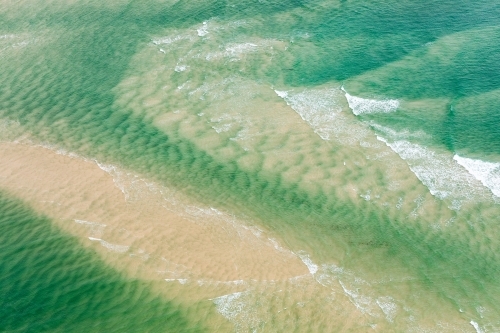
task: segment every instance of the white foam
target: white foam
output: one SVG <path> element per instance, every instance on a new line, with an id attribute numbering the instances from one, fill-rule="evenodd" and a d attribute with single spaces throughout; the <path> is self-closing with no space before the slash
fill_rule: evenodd
<path id="1" fill-rule="evenodd" d="M 110 243 L 103 240 L 100 241 L 101 245 L 114 252 L 120 253 L 124 253 L 128 251 L 130 247 L 125 245 L 121 245 L 115 244 Z"/>
<path id="2" fill-rule="evenodd" d="M 177 72 L 182 72 L 186 70 L 187 68 L 187 66 L 185 65 L 177 65 L 174 70 Z"/>
<path id="3" fill-rule="evenodd" d="M 157 38 L 152 40 L 152 43 L 156 45 L 167 45 L 183 40 L 187 40 L 191 39 L 191 36 L 185 35 L 175 35 L 177 36 L 167 37 Z"/>
<path id="4" fill-rule="evenodd" d="M 221 285 L 245 285 L 247 281 L 243 280 L 235 280 L 227 281 L 207 280 L 197 280 L 197 284 L 200 286 L 211 285 L 216 285 L 214 286 Z"/>
<path id="5" fill-rule="evenodd" d="M 388 322 L 394 322 L 396 316 L 399 308 L 397 302 L 393 297 L 385 295 L 377 295 L 375 291 L 371 288 L 371 284 L 350 271 L 338 266 L 334 264 L 322 264 L 319 268 L 317 273 L 314 275 L 314 279 L 323 286 L 332 290 L 332 293 L 343 292 L 356 309 L 362 313 L 377 318 L 385 317 Z M 380 283 L 381 281 L 375 282 Z"/>
<path id="6" fill-rule="evenodd" d="M 344 91 L 346 99 L 352 111 L 355 115 L 367 114 L 376 113 L 388 113 L 393 112 L 397 110 L 400 104 L 399 100 L 393 99 L 379 100 L 371 99 L 367 99 L 351 95 L 342 87 L 342 91 Z"/>
<path id="7" fill-rule="evenodd" d="M 486 311 L 486 308 L 482 306 L 478 306 L 477 308 L 476 306 L 476 310 L 479 314 L 481 318 L 484 318 L 484 315 Z"/>
<path id="8" fill-rule="evenodd" d="M 450 154 L 446 152 L 438 152 L 407 140 L 396 140 L 392 141 L 377 135 L 377 139 L 383 142 L 401 157 L 408 165 L 410 169 L 423 184 L 428 188 L 430 193 L 440 199 L 449 199 L 453 202 L 450 208 L 455 209 L 459 209 L 462 203 L 466 201 L 489 197 L 480 183 L 460 165 L 455 162 Z"/>
<path id="9" fill-rule="evenodd" d="M 345 274 L 344 269 L 335 265 L 331 264 L 327 265 L 323 264 L 320 268 L 318 273 L 314 277 L 317 282 L 323 286 L 329 288 L 334 289 L 338 286 L 339 282 L 339 277 Z"/>
<path id="10" fill-rule="evenodd" d="M 300 92 L 274 90 L 276 94 L 284 100 L 314 131 L 318 135 L 324 140 L 330 140 L 335 139 L 343 143 L 348 144 L 356 143 L 362 140 L 369 132 L 357 123 L 355 125 L 342 115 L 342 108 L 339 102 L 342 97 L 342 92 L 338 89 L 333 89 L 313 89 Z"/>
<path id="11" fill-rule="evenodd" d="M 198 36 L 202 37 L 208 34 L 209 33 L 208 28 L 207 22 L 203 22 L 202 26 L 201 27 L 197 29 Z"/>
<path id="12" fill-rule="evenodd" d="M 343 282 L 339 280 L 339 283 L 344 291 L 344 293 L 348 296 L 350 300 L 356 307 L 356 308 L 362 312 L 370 315 L 376 317 L 376 312 L 374 312 L 374 303 L 372 298 L 367 296 L 362 295 L 357 292 L 353 290 L 348 289 Z"/>
<path id="13" fill-rule="evenodd" d="M 160 186 L 141 177 L 134 173 L 126 171 L 114 165 L 100 163 L 96 160 L 93 161 L 98 165 L 98 167 L 112 176 L 115 185 L 124 195 L 126 201 L 135 201 L 153 194 L 161 194 L 166 201 L 175 204 L 175 200 L 171 197 L 171 192 L 168 188 Z"/>
<path id="14" fill-rule="evenodd" d="M 234 56 L 246 53 L 255 51 L 258 46 L 257 44 L 251 43 L 240 43 L 238 44 L 229 44 L 226 48 L 225 55 L 228 56 Z"/>
<path id="15" fill-rule="evenodd" d="M 220 313 L 222 313 L 226 318 L 231 317 L 234 315 L 234 311 L 230 311 L 231 303 L 240 298 L 246 293 L 244 292 L 236 292 L 234 293 L 233 293 L 217 297 L 211 300 L 217 305 L 217 306 Z"/>
<path id="16" fill-rule="evenodd" d="M 225 123 L 227 124 L 217 124 L 211 127 L 216 131 L 216 132 L 220 134 L 221 133 L 228 132 L 233 126 L 233 124 L 229 123 Z"/>
<path id="17" fill-rule="evenodd" d="M 94 226 L 104 227 L 107 225 L 101 223 L 88 221 L 84 220 L 74 219 L 74 220 L 76 223 L 85 225 Z"/>
<path id="18" fill-rule="evenodd" d="M 485 186 L 490 189 L 495 196 L 500 197 L 500 163 L 487 162 L 480 160 L 467 158 L 456 155 L 452 158 L 459 164 L 465 168 L 465 169 Z"/>
<path id="19" fill-rule="evenodd" d="M 381 297 L 377 298 L 376 302 L 381 309 L 384 313 L 386 317 L 387 321 L 392 322 L 394 321 L 394 318 L 397 312 L 397 306 L 392 297 L 386 297 L 388 296 L 384 297 Z"/>
<path id="20" fill-rule="evenodd" d="M 284 99 L 288 97 L 288 92 L 284 91 L 282 91 L 274 90 L 276 94 L 280 97 Z"/>
<path id="21" fill-rule="evenodd" d="M 181 85 L 177 87 L 178 90 L 182 90 L 184 88 L 189 84 L 189 80 L 186 82 L 185 82 Z"/>
<path id="22" fill-rule="evenodd" d="M 371 194 L 370 196 L 371 191 L 369 189 L 364 195 L 362 194 L 359 196 L 361 197 L 366 201 L 370 201 L 371 199 Z"/>
<path id="23" fill-rule="evenodd" d="M 101 163 L 96 160 L 95 161 L 96 165 L 102 170 L 109 174 L 112 178 L 115 185 L 125 196 L 126 199 L 128 199 L 128 192 L 127 192 L 125 187 L 122 183 L 121 181 L 121 177 L 123 173 L 117 167 L 113 165 L 105 164 Z"/>
<path id="24" fill-rule="evenodd" d="M 388 135 L 392 140 L 405 139 L 405 140 L 412 139 L 423 140 L 432 138 L 432 136 L 421 130 L 414 131 L 410 131 L 406 129 L 398 131 L 392 129 L 388 127 L 384 126 L 378 124 L 373 121 L 369 121 L 369 125 L 376 130 L 384 133 Z"/>
<path id="25" fill-rule="evenodd" d="M 302 261 L 307 267 L 311 275 L 314 275 L 318 270 L 318 265 L 313 262 L 310 258 L 308 254 L 303 251 L 299 251 L 297 254 Z"/>
<path id="26" fill-rule="evenodd" d="M 478 323 L 472 320 L 471 319 L 470 324 L 473 326 L 477 333 L 484 333 L 484 332 L 481 328 Z"/>
<path id="27" fill-rule="evenodd" d="M 190 281 L 188 279 L 176 278 L 165 278 L 167 279 L 163 279 L 167 282 L 178 282 L 182 285 L 184 285 Z"/>
<path id="28" fill-rule="evenodd" d="M 16 43 L 12 45 L 13 48 L 22 47 L 24 47 L 32 43 L 30 42 L 32 41 L 21 41 L 23 42 Z"/>
<path id="29" fill-rule="evenodd" d="M 130 247 L 129 246 L 113 244 L 105 241 L 99 238 L 91 237 L 87 237 L 92 241 L 97 241 L 104 247 L 114 252 L 120 253 L 124 253 L 128 251 Z"/>
<path id="30" fill-rule="evenodd" d="M 228 320 L 234 324 L 235 328 L 235 332 L 257 332 L 258 327 L 263 324 L 262 320 L 257 313 L 250 308 L 250 304 L 254 304 L 255 300 L 249 292 L 245 291 L 246 292 L 237 292 L 225 295 L 212 299 L 213 303 L 214 303 L 218 312 Z"/>

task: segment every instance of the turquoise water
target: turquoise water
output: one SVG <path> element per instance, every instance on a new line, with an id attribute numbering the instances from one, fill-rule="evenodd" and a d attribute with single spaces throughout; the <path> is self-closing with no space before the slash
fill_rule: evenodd
<path id="1" fill-rule="evenodd" d="M 305 251 L 318 269 L 310 270 L 316 282 L 341 294 L 360 312 L 365 321 L 354 327 L 342 322 L 332 326 L 328 315 L 297 314 L 296 331 L 442 331 L 494 332 L 500 330 L 500 284 L 496 280 L 500 270 L 498 221 L 500 196 L 500 4 L 492 1 L 113 1 L 106 4 L 97 1 L 4 2 L 0 11 L 0 114 L 5 141 L 29 137 L 31 142 L 43 142 L 148 176 L 153 181 L 173 187 L 201 203 L 223 209 L 272 231 L 294 253 Z M 179 325 L 171 328 L 153 318 L 169 302 L 149 294 L 145 299 L 132 297 L 140 282 L 125 282 L 111 272 L 98 281 L 114 281 L 116 288 L 130 288 L 131 307 L 126 318 L 137 327 L 109 328 L 106 308 L 96 309 L 81 325 L 96 325 L 96 331 L 183 331 L 189 320 L 174 320 Z M 286 331 L 277 306 L 251 298 L 245 304 L 245 311 L 267 319 L 242 320 L 221 310 L 220 302 L 212 306 L 235 325 L 235 331 Z M 79 328 L 44 312 L 38 320 L 29 315 L 31 302 L 19 305 L 26 309 L 19 319 L 9 312 L 1 315 L 11 320 L 4 330 L 9 331 L 65 331 Z M 58 261 L 63 272 L 71 270 L 62 251 L 83 251 L 77 244 L 55 246 L 48 231 L 38 251 L 54 257 L 31 263 L 34 267 L 44 266 L 43 261 Z M 88 294 L 58 299 L 47 311 L 55 314 L 58 307 L 88 304 L 95 295 L 105 294 L 111 304 L 122 304 L 123 293 L 104 292 L 98 284 Z M 6 243 L 6 262 L 15 263 L 30 255 L 15 250 L 16 243 Z M 52 278 L 25 277 L 35 291 L 53 286 Z M 4 279 L 2 288 L 21 288 L 16 277 Z M 75 277 L 61 275 L 59 278 L 70 287 Z M 293 286 L 288 289 L 296 304 L 301 303 Z M 321 309 L 327 300 L 317 300 L 311 312 Z M 5 234 L 18 234 L 14 226 L 5 226 Z M 81 276 L 104 273 L 87 270 L 78 273 Z M 158 303 L 144 307 L 151 296 Z M 50 221 L 35 222 L 48 229 Z M 19 206 L 2 211 L 15 213 Z"/>

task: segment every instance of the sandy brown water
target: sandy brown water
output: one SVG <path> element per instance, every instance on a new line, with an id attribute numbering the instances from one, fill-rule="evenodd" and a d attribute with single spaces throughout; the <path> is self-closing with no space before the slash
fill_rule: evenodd
<path id="1" fill-rule="evenodd" d="M 192 318 L 202 318 L 205 325 L 215 331 L 233 331 L 242 332 L 257 328 L 264 332 L 289 331 L 300 329 L 313 332 L 331 331 L 342 332 L 369 330 L 383 332 L 389 328 L 398 308 L 391 297 L 372 296 L 370 284 L 333 264 L 319 266 L 310 260 L 307 253 L 294 253 L 283 245 L 261 226 L 254 225 L 211 207 L 198 205 L 182 194 L 160 186 L 134 174 L 50 147 L 4 142 L 0 144 L 0 186 L 11 194 L 22 199 L 40 212 L 50 217 L 60 229 L 77 237 L 82 245 L 96 251 L 105 263 L 130 276 L 152 281 L 155 292 L 189 306 Z M 419 314 L 429 319 L 429 327 L 433 327 L 436 319 L 430 314 Z M 448 320 L 446 331 L 454 331 Z M 419 320 L 420 328 L 425 327 L 425 321 Z M 451 314 L 455 312 L 451 309 L 440 312 Z M 358 294 L 360 289 L 369 294 Z"/>
<path id="2" fill-rule="evenodd" d="M 127 267 L 141 276 L 150 279 L 194 279 L 221 281 L 246 280 L 281 280 L 307 273 L 307 269 L 297 256 L 283 249 L 264 236 L 265 232 L 245 225 L 230 215 L 209 207 L 198 207 L 188 202 L 179 201 L 179 197 L 143 180 L 136 178 L 127 190 L 135 197 L 129 197 L 119 189 L 111 174 L 103 170 L 96 162 L 70 156 L 39 146 L 35 147 L 22 144 L 2 143 L 0 149 L 1 187 L 22 198 L 38 210 L 54 219 L 61 228 L 80 237 L 86 246 L 93 246 L 106 256 L 106 252 L 121 253 L 121 257 L 115 264 L 124 261 Z M 165 195 L 173 196 L 165 199 Z"/>
<path id="3" fill-rule="evenodd" d="M 196 206 L 186 197 L 109 165 L 105 165 L 50 147 L 21 143 L 1 142 L 0 147 L 0 186 L 10 194 L 20 198 L 39 212 L 49 216 L 60 229 L 77 237 L 82 245 L 96 251 L 105 263 L 129 276 L 152 282 L 152 288 L 156 293 L 190 307 L 193 319 L 203 316 L 203 324 L 215 331 L 244 331 L 252 327 L 260 327 L 262 331 L 291 330 L 302 327 L 312 331 L 333 330 L 348 331 L 354 327 L 365 326 L 368 318 L 354 306 L 340 289 L 333 292 L 316 281 L 300 256 L 280 245 L 279 240 L 272 238 L 260 227 L 247 225 L 228 214 L 209 207 Z M 326 320 L 320 309 L 325 310 L 331 320 Z M 316 316 L 318 321 L 317 325 L 309 324 Z M 218 313 L 212 308 L 215 303 Z"/>

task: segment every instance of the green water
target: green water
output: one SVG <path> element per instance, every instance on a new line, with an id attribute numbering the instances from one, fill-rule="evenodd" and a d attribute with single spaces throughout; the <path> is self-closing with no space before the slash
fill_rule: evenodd
<path id="1" fill-rule="evenodd" d="M 382 297 L 389 294 L 398 311 L 392 320 L 374 316 L 374 322 L 394 331 L 416 331 L 426 323 L 435 331 L 445 331 L 446 318 L 452 313 L 464 321 L 448 330 L 474 331 L 471 320 L 488 333 L 500 330 L 500 312 L 498 200 L 500 164 L 478 177 L 478 161 L 500 162 L 498 54 L 500 4 L 490 1 L 468 1 L 387 1 L 383 3 L 356 1 L 217 1 L 83 2 L 44 1 L 5 2 L 0 12 L 0 117 L 8 124 L 3 134 L 8 140 L 28 135 L 32 141 L 48 143 L 108 163 L 116 164 L 179 190 L 201 202 L 245 216 L 271 230 L 293 251 L 305 250 L 321 268 L 316 278 L 323 281 L 351 280 L 353 288 Z M 93 300 L 84 293 L 57 299 L 37 320 L 26 312 L 18 318 L 1 310 L 8 321 L 7 331 L 77 330 L 86 325 L 113 331 L 109 310 L 98 311 L 81 321 L 65 321 L 53 315 L 59 306 L 77 306 Z M 154 316 L 169 303 L 152 295 L 134 301 L 120 331 L 181 330 L 189 324 L 179 319 L 171 330 Z M 39 251 L 66 267 L 62 251 L 82 251 L 77 245 L 54 247 L 48 230 Z M 110 282 L 108 301 L 122 304 L 124 295 L 112 290 L 141 288 L 138 282 L 125 282 L 110 273 L 101 280 Z M 355 279 L 328 271 L 332 262 L 364 279 L 369 287 L 357 285 Z M 301 318 L 297 331 L 320 331 L 313 319 Z M 28 277 L 35 290 L 53 287 L 53 281 Z M 5 253 L 12 253 L 12 263 L 25 256 L 15 250 L 16 243 L 7 243 Z M 467 170 L 453 160 L 454 155 L 476 160 Z M 280 331 L 281 323 L 271 321 L 263 331 Z M 61 282 L 70 288 L 76 277 L 60 275 Z M 239 332 L 263 327 L 239 324 Z M 144 308 L 150 297 L 159 304 Z M 18 279 L 8 276 L 5 289 Z M 15 235 L 17 225 L 3 228 Z M 355 198 L 345 194 L 355 187 Z M 5 212 L 20 210 L 6 205 Z M 31 265 L 43 268 L 42 260 Z M 82 271 L 81 275 L 104 274 Z M 328 321 L 327 313 L 317 322 Z M 101 295 L 98 284 L 93 294 Z"/>
<path id="2" fill-rule="evenodd" d="M 179 305 L 165 300 L 149 291 L 147 284 L 126 277 L 106 267 L 93 252 L 82 248 L 77 241 L 55 229 L 47 218 L 38 215 L 28 207 L 2 193 L 0 198 L 1 264 L 2 277 L 0 281 L 1 304 L 0 321 L 0 331 L 5 332 L 100 332 L 108 331 L 123 332 L 203 332 L 201 325 L 187 321 L 185 310 L 179 309 Z"/>

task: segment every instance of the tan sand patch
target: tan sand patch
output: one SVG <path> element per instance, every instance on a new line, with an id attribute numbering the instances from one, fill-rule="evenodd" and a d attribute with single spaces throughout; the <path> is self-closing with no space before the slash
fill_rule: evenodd
<path id="1" fill-rule="evenodd" d="M 279 247 L 276 241 L 269 239 L 263 230 L 248 226 L 234 217 L 212 207 L 197 206 L 181 198 L 176 194 L 140 178 L 110 166 L 97 165 L 95 161 L 85 160 L 75 156 L 69 156 L 44 147 L 10 143 L 0 143 L 0 186 L 31 204 L 35 209 L 51 217 L 65 230 L 81 238 L 83 243 L 96 249 L 116 265 L 147 279 L 168 279 L 210 281 L 260 280 L 281 280 L 307 273 L 307 267 L 291 252 Z"/>

